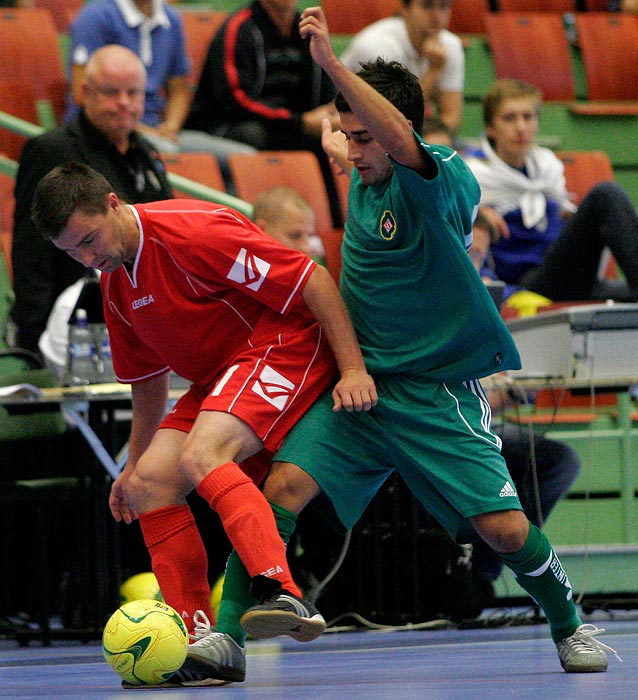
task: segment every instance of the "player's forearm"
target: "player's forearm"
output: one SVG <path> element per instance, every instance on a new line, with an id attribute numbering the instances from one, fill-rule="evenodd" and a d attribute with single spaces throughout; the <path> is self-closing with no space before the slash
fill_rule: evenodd
<path id="1" fill-rule="evenodd" d="M 302 293 L 304 301 L 322 327 L 335 356 L 341 375 L 348 369 L 366 370 L 365 364 L 349 314 L 336 286 L 327 270 L 317 265 Z"/>
<path id="2" fill-rule="evenodd" d="M 148 447 L 160 424 L 166 414 L 167 408 L 169 380 L 169 373 L 141 382 L 136 382 L 131 385 L 132 397 L 132 410 L 133 414 L 129 450 L 129 463 L 135 464 Z"/>
<path id="3" fill-rule="evenodd" d="M 419 82 L 420 83 L 425 102 L 434 99 L 438 87 L 438 83 L 441 77 L 442 71 L 433 69 L 430 69 L 422 76 Z"/>
<path id="4" fill-rule="evenodd" d="M 181 129 L 190 109 L 192 98 L 192 93 L 185 78 L 174 78 L 169 84 L 167 92 L 168 94 L 163 122 L 163 124 L 177 135 Z"/>

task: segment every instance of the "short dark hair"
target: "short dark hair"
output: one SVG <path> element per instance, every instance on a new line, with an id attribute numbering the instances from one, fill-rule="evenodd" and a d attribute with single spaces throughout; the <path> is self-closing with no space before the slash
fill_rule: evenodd
<path id="1" fill-rule="evenodd" d="M 108 206 L 108 194 L 114 190 L 108 181 L 100 174 L 85 164 L 79 163 L 68 163 L 54 168 L 41 179 L 36 188 L 31 207 L 31 218 L 36 228 L 45 239 L 56 240 L 67 224 L 73 213 L 78 209 L 89 215 L 93 215 L 106 213 Z"/>
<path id="2" fill-rule="evenodd" d="M 370 61 L 361 63 L 361 69 L 356 73 L 389 101 L 412 122 L 413 128 L 417 133 L 421 133 L 424 114 L 424 100 L 422 90 L 417 77 L 398 61 L 387 61 L 382 58 L 377 58 Z M 335 99 L 335 106 L 339 112 L 352 112 L 351 108 L 341 93 L 338 93 Z"/>
<path id="3" fill-rule="evenodd" d="M 424 117 L 421 133 L 423 135 L 430 133 L 441 133 L 445 134 L 451 138 L 452 136 L 452 132 L 449 126 L 438 117 L 432 116 Z"/>

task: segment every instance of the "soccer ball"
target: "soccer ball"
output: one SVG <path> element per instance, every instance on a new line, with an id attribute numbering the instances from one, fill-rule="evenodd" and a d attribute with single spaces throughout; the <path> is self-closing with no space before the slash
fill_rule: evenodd
<path id="1" fill-rule="evenodd" d="M 120 587 L 120 604 L 124 604 L 131 601 L 143 599 L 150 599 L 163 601 L 162 594 L 156 577 L 154 573 L 149 571 L 136 574 L 125 580 Z"/>
<path id="2" fill-rule="evenodd" d="M 102 643 L 104 657 L 111 667 L 125 680 L 134 685 L 157 685 L 169 679 L 172 674 L 182 666 L 186 657 L 189 637 L 185 624 L 179 614 L 171 607 L 159 601 L 148 599 L 143 599 L 124 604 L 110 617 L 103 632 Z"/>

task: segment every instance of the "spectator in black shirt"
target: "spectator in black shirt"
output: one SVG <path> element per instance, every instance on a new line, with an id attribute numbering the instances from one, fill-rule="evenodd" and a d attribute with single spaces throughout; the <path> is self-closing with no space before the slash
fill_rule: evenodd
<path id="1" fill-rule="evenodd" d="M 41 178 L 55 166 L 74 161 L 83 162 L 100 172 L 111 182 L 115 192 L 127 202 L 136 203 L 172 198 L 173 194 L 160 156 L 145 138 L 136 132 L 144 107 L 146 71 L 138 57 L 126 47 L 111 45 L 100 49 L 91 56 L 82 88 L 85 99 L 84 108 L 76 119 L 68 124 L 29 140 L 26 144 L 21 155 L 15 190 L 16 202 L 12 254 L 15 300 L 11 312 L 12 344 L 38 353 L 38 341 L 53 305 L 60 293 L 84 274 L 84 267 L 37 234 L 30 218 L 30 209 L 34 191 Z"/>
<path id="2" fill-rule="evenodd" d="M 298 29 L 300 17 L 295 0 L 256 0 L 248 6 L 233 13 L 216 33 L 210 45 L 197 89 L 185 127 L 242 142 L 261 150 L 312 150 L 319 158 L 331 201 L 333 217 L 339 226 L 341 216 L 329 165 L 321 146 L 321 121 L 327 117 L 335 130 L 339 127 L 339 120 L 332 104 L 335 94 L 334 86 L 323 70 L 312 61 L 308 39 L 302 39 Z"/>

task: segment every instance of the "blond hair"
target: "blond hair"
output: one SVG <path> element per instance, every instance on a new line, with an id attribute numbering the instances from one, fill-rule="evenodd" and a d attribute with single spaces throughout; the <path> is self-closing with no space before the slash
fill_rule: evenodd
<path id="1" fill-rule="evenodd" d="M 284 215 L 283 210 L 285 205 L 289 202 L 298 208 L 314 215 L 314 211 L 306 199 L 297 191 L 291 188 L 283 186 L 276 186 L 260 192 L 254 204 L 253 215 L 253 221 L 264 220 L 270 225 L 278 225 Z"/>

